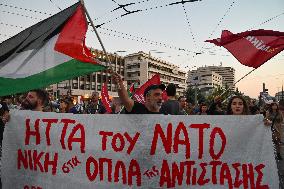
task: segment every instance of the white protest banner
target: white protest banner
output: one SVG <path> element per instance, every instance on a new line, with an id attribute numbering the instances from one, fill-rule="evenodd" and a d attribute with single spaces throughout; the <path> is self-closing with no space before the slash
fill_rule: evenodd
<path id="1" fill-rule="evenodd" d="M 271 136 L 270 128 L 264 127 L 261 115 L 253 116 L 175 116 L 153 115 L 82 115 L 47 113 L 24 111 L 16 111 L 11 113 L 11 119 L 5 129 L 3 145 L 2 170 L 3 189 L 45 189 L 54 188 L 59 189 L 142 188 L 271 188 L 278 188 L 279 183 Z"/>

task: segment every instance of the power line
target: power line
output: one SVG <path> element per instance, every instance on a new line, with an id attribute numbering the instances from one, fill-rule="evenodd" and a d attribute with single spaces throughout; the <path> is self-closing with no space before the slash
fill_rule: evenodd
<path id="1" fill-rule="evenodd" d="M 190 33 L 193 40 L 193 42 L 196 49 L 197 47 L 197 46 L 195 38 L 193 33 L 191 23 L 190 25 L 188 14 L 185 8 L 184 3 L 182 3 L 182 5 L 184 12 L 186 20 Z"/>
<path id="2" fill-rule="evenodd" d="M 224 19 L 228 14 L 233 6 L 235 2 L 235 0 L 233 0 L 229 6 L 229 7 L 221 18 L 218 22 L 214 29 L 213 29 L 211 33 L 210 33 L 208 38 L 210 39 L 215 32 L 217 28 L 217 26 L 218 28 Z M 201 47 L 200 52 L 203 52 L 205 45 L 205 44 Z M 193 60 L 196 56 L 195 54 L 193 57 Z M 213 48 L 217 47 L 215 46 L 211 47 Z M 211 49 L 212 48 L 208 49 L 211 50 Z"/>
<path id="3" fill-rule="evenodd" d="M 284 11 L 283 13 L 279 14 L 264 21 L 257 25 L 260 26 L 269 22 L 283 15 L 284 15 Z M 257 27 L 255 26 L 253 26 L 253 27 L 248 30 L 251 30 L 255 28 Z"/>
<path id="4" fill-rule="evenodd" d="M 164 43 L 151 40 L 148 39 L 144 37 L 141 37 L 126 33 L 120 32 L 115 30 L 102 27 L 98 29 L 106 30 L 110 32 L 117 33 L 122 35 L 124 35 L 120 37 L 127 38 L 127 39 L 134 38 L 136 40 L 141 41 L 145 41 L 147 43 L 152 44 L 156 44 L 160 46 L 164 46 L 164 47 L 177 50 L 182 51 L 184 51 L 190 53 L 199 53 L 194 51 L 193 51 L 183 48 L 178 47 Z M 126 37 L 123 37 L 124 36 Z"/>
<path id="5" fill-rule="evenodd" d="M 34 19 L 41 19 L 39 18 L 34 17 L 21 14 L 13 12 L 6 11 L 2 10 L 3 14 L 4 13 L 15 15 L 24 17 Z"/>
<path id="6" fill-rule="evenodd" d="M 112 22 L 116 20 L 120 19 L 125 16 L 128 15 L 133 14 L 139 12 L 144 12 L 152 10 L 166 7 L 171 6 L 177 5 L 174 3 L 168 3 L 170 4 L 159 5 L 143 9 L 136 10 L 129 13 L 123 14 L 113 19 L 111 19 L 107 21 L 97 25 L 96 28 L 98 28 L 104 25 Z M 192 0 L 194 1 L 182 1 L 185 3 L 196 1 L 197 0 Z"/>
<path id="7" fill-rule="evenodd" d="M 56 4 L 51 0 L 48 0 L 61 11 L 63 10 Z"/>
<path id="8" fill-rule="evenodd" d="M 0 3 L 0 6 L 13 8 L 22 10 L 31 12 L 36 13 L 48 15 L 50 15 L 50 16 L 54 14 L 44 12 L 42 11 L 34 10 L 20 7 L 12 5 L 8 5 L 6 4 Z"/>
<path id="9" fill-rule="evenodd" d="M 19 28 L 23 29 L 24 27 L 10 24 L 4 23 L 0 21 L 0 24 L 3 25 L 13 27 Z"/>
<path id="10" fill-rule="evenodd" d="M 115 0 L 111 0 L 120 6 L 108 12 L 103 13 L 102 15 L 97 18 L 93 19 L 96 20 L 94 21 L 99 20 L 105 17 L 105 15 L 109 15 L 107 14 L 112 13 L 116 11 L 117 10 L 123 8 L 121 9 L 125 8 L 125 9 L 123 9 L 127 12 L 130 12 L 127 10 L 125 10 L 127 6 L 138 4 L 141 4 L 149 1 L 151 0 L 143 0 L 138 2 L 125 4 L 123 5 L 118 4 Z M 104 24 L 100 24 L 98 25 L 102 25 Z M 120 15 L 119 18 L 121 17 Z"/>

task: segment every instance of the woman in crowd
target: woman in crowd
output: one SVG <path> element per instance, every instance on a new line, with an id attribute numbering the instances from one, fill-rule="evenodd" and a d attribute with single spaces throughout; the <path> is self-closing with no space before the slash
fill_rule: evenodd
<path id="1" fill-rule="evenodd" d="M 221 98 L 222 97 L 218 96 L 214 98 L 214 102 L 213 103 L 210 107 L 209 110 L 209 114 L 212 115 L 225 115 L 223 114 L 230 115 L 248 115 L 249 113 L 249 111 L 247 103 L 245 99 L 241 96 L 234 96 L 231 98 L 230 99 L 228 103 L 226 112 L 225 112 L 219 107 L 223 106 L 221 104 Z"/>
<path id="2" fill-rule="evenodd" d="M 264 120 L 264 124 L 267 126 L 271 126 L 272 131 L 272 135 L 273 141 L 275 145 L 277 156 L 275 157 L 279 160 L 282 160 L 282 158 L 280 154 L 280 147 L 281 141 L 283 138 L 283 116 L 281 112 L 277 103 L 276 102 L 272 102 L 274 103 L 271 103 L 267 111 L 266 110 L 266 115 Z"/>
<path id="3" fill-rule="evenodd" d="M 249 113 L 249 111 L 247 103 L 245 99 L 241 96 L 233 96 L 229 101 L 227 106 L 227 110 L 226 114 L 229 115 L 248 115 Z"/>
<path id="4" fill-rule="evenodd" d="M 65 99 L 61 99 L 60 104 L 60 113 L 70 113 L 70 109 L 74 106 L 70 99 L 66 98 Z"/>
<path id="5" fill-rule="evenodd" d="M 208 112 L 208 108 L 206 104 L 205 103 L 201 103 L 199 107 L 199 113 L 198 111 L 197 115 L 207 115 L 208 114 L 207 110 Z"/>

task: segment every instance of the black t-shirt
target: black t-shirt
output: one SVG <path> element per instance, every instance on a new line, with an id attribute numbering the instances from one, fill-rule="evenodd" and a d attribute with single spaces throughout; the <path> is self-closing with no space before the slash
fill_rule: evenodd
<path id="1" fill-rule="evenodd" d="M 139 103 L 135 101 L 134 100 L 134 105 L 131 111 L 129 113 L 126 109 L 125 112 L 127 114 L 160 114 L 162 113 L 156 112 L 152 112 L 147 109 L 144 104 Z"/>
<path id="2" fill-rule="evenodd" d="M 160 111 L 163 114 L 169 115 L 167 114 L 174 115 L 180 115 L 180 106 L 178 101 L 176 100 L 169 100 L 163 103 L 161 108 Z"/>
<path id="3" fill-rule="evenodd" d="M 0 144 L 2 145 L 3 134 L 4 130 L 4 124 L 2 120 L 2 116 L 4 115 L 5 111 L 9 111 L 7 104 L 3 102 L 0 102 L 0 118 L 1 116 L 0 123 Z"/>

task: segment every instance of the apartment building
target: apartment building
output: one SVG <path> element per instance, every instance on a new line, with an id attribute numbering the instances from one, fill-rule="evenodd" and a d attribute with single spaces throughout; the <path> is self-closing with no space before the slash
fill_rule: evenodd
<path id="1" fill-rule="evenodd" d="M 144 83 L 154 75 L 156 74 L 160 74 L 161 82 L 166 85 L 173 82 L 177 87 L 177 95 L 183 95 L 186 88 L 186 72 L 181 70 L 178 66 L 159 59 L 152 56 L 148 53 L 145 53 L 141 51 L 140 52 L 131 54 L 125 56 L 125 79 L 128 85 L 135 83 L 139 86 Z"/>
<path id="2" fill-rule="evenodd" d="M 188 73 L 187 85 L 195 85 L 199 86 L 200 89 L 206 90 L 206 84 L 209 88 L 207 89 L 214 88 L 218 86 L 224 87 L 226 86 L 230 87 L 230 90 L 235 90 L 235 85 L 234 87 L 235 79 L 235 69 L 231 67 L 213 66 L 206 66 L 204 67 L 200 67 L 195 70 L 190 70 Z M 197 81 L 196 78 L 200 78 Z"/>

